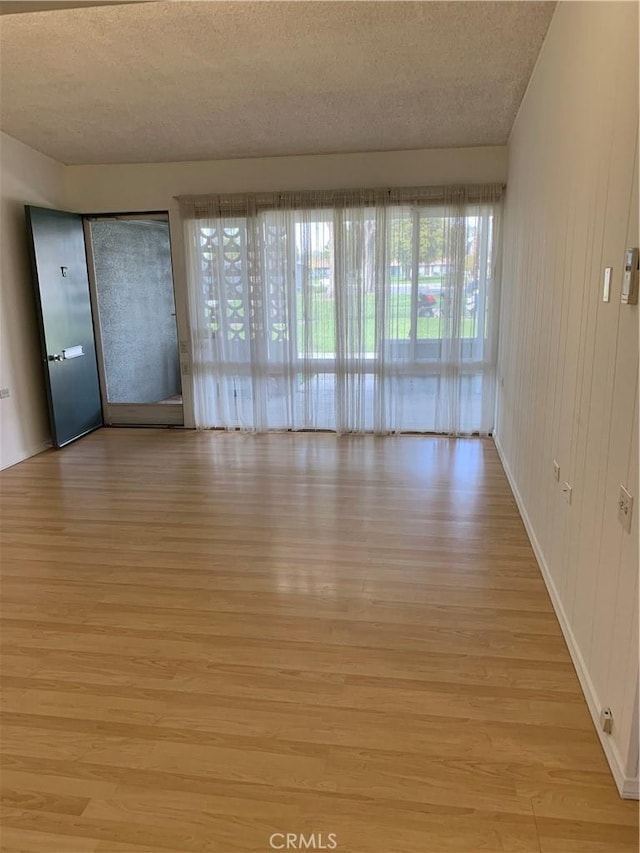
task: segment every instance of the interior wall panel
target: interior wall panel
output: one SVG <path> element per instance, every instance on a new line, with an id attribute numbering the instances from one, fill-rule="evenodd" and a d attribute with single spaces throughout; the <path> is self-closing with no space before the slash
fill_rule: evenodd
<path id="1" fill-rule="evenodd" d="M 628 796 L 637 791 L 638 582 L 638 307 L 620 305 L 625 246 L 638 246 L 638 4 L 566 2 L 558 6 L 510 139 L 505 229 L 496 441 L 518 500 L 618 786 Z M 624 530 L 617 519 L 617 500 L 621 483 L 635 496 L 636 506 L 631 534 Z M 614 719 L 612 735 L 602 734 L 596 718 L 603 707 L 611 707 Z M 553 459 L 560 463 L 561 480 L 572 485 L 571 503 L 567 503 L 553 475 Z M 613 266 L 611 301 L 601 301 L 604 267 Z"/>

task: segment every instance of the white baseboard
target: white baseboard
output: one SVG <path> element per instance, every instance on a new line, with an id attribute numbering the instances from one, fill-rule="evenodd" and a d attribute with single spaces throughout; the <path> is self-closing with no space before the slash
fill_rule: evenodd
<path id="1" fill-rule="evenodd" d="M 14 457 L 9 457 L 9 460 L 4 460 L 0 470 L 5 470 L 38 454 L 52 447 L 52 440 L 46 440 L 39 444 L 26 449 L 21 453 Z"/>
<path id="2" fill-rule="evenodd" d="M 597 733 L 621 797 L 628 799 L 636 799 L 640 798 L 639 779 L 625 776 L 625 766 L 612 739 L 601 730 L 599 717 L 601 706 L 587 668 L 566 615 L 560 598 L 513 475 L 504 454 L 498 436 L 494 433 L 493 440 L 516 502 L 565 639 L 577 674 Z"/>

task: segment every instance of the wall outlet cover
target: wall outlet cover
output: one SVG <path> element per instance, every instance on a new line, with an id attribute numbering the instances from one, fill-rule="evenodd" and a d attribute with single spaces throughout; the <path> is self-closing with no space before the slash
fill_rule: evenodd
<path id="1" fill-rule="evenodd" d="M 613 716 L 610 708 L 603 708 L 600 713 L 600 721 L 601 729 L 607 734 L 611 734 L 613 727 Z"/>

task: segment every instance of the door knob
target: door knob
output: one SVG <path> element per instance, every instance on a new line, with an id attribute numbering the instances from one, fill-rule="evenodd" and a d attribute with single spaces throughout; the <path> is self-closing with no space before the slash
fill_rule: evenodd
<path id="1" fill-rule="evenodd" d="M 54 362 L 59 362 L 63 361 L 63 355 L 61 354 L 55 354 L 51 355 L 51 353 L 48 357 L 48 360 Z"/>

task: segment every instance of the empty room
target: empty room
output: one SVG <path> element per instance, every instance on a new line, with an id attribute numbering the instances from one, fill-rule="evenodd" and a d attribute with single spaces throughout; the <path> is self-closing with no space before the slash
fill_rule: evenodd
<path id="1" fill-rule="evenodd" d="M 387 853 L 638 853 L 638 576 L 639 8 L 637 2 L 374 2 L 370 0 L 138 0 L 134 2 L 2 2 L 0 18 L 0 578 L 2 853 L 265 853 L 300 850 Z"/>

